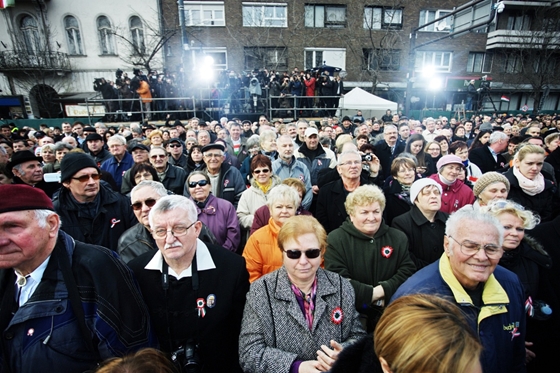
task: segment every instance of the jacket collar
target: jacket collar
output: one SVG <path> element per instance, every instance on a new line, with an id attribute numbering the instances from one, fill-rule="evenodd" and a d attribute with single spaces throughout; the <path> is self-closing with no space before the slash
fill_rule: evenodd
<path id="1" fill-rule="evenodd" d="M 473 305 L 472 300 L 463 287 L 459 282 L 453 273 L 447 253 L 443 253 L 439 263 L 439 271 L 444 281 L 450 288 L 457 303 L 461 305 Z M 506 292 L 492 273 L 484 285 L 483 293 L 482 297 L 484 305 L 500 305 L 509 304 L 509 298 Z"/>
<path id="2" fill-rule="evenodd" d="M 429 223 L 429 221 L 415 204 L 413 204 L 411 210 L 410 214 L 413 221 L 416 225 L 420 226 L 424 224 Z M 434 221 L 439 221 L 445 224 L 446 221 L 444 213 L 440 211 L 438 211 L 434 217 Z"/>
<path id="3" fill-rule="evenodd" d="M 274 295 L 276 299 L 289 302 L 287 308 L 287 312 L 289 316 L 294 318 L 299 324 L 307 330 L 309 330 L 303 314 L 291 288 L 291 283 L 285 268 L 281 267 L 277 272 L 277 276 L 276 285 L 274 291 Z M 314 316 L 312 329 L 312 333 L 314 332 L 323 315 L 327 310 L 328 302 L 323 298 L 337 293 L 337 287 L 334 286 L 326 275 L 323 269 L 318 268 L 316 275 L 317 277 L 317 291 L 316 295 Z"/>

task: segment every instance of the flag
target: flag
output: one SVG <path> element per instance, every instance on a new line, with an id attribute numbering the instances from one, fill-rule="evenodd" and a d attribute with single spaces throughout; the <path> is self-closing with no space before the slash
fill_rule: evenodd
<path id="1" fill-rule="evenodd" d="M 4 9 L 11 6 L 15 6 L 15 0 L 0 0 L 0 9 Z"/>
<path id="2" fill-rule="evenodd" d="M 501 101 L 510 102 L 510 98 L 504 95 L 501 96 Z"/>

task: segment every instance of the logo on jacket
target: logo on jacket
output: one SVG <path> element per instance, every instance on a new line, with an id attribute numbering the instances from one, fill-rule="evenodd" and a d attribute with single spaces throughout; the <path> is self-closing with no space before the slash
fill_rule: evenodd
<path id="1" fill-rule="evenodd" d="M 322 161 L 321 160 L 317 160 L 317 162 L 318 166 L 322 166 Z"/>
<path id="2" fill-rule="evenodd" d="M 383 257 L 389 259 L 393 252 L 393 248 L 390 246 L 386 246 L 381 248 L 381 254 Z"/>
<path id="3" fill-rule="evenodd" d="M 111 218 L 111 227 L 110 227 L 111 229 L 115 227 L 115 225 L 121 222 L 122 221 L 115 219 L 117 218 L 113 218 L 112 220 Z"/>

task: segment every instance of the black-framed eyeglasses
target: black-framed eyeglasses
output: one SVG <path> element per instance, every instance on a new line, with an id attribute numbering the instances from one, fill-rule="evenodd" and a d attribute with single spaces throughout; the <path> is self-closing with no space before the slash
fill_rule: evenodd
<path id="1" fill-rule="evenodd" d="M 141 209 L 143 204 L 150 208 L 154 206 L 157 201 L 156 200 L 152 198 L 149 198 L 143 201 L 139 201 L 132 204 L 131 206 L 133 210 L 137 211 Z"/>
<path id="2" fill-rule="evenodd" d="M 156 229 L 153 233 L 154 236 L 161 239 L 167 237 L 167 234 L 170 233 L 175 237 L 179 237 L 184 235 L 187 233 L 188 229 L 192 227 L 197 221 L 194 222 L 188 226 L 175 226 L 170 229 L 170 230 L 163 228 Z"/>
<path id="3" fill-rule="evenodd" d="M 480 249 L 483 249 L 488 258 L 493 259 L 499 259 L 502 254 L 502 248 L 496 245 L 490 244 L 483 246 L 477 243 L 467 240 L 462 241 L 464 242 L 459 242 L 451 236 L 447 236 L 460 245 L 460 249 L 463 254 L 468 256 L 472 256 L 476 254 Z"/>
<path id="4" fill-rule="evenodd" d="M 256 174 L 257 174 L 257 175 L 261 173 L 261 172 L 265 174 L 270 172 L 270 170 L 268 169 L 256 169 L 252 172 Z"/>
<path id="5" fill-rule="evenodd" d="M 209 184 L 207 180 L 203 179 L 202 180 L 196 181 L 192 181 L 188 183 L 188 186 L 191 188 L 195 188 L 197 185 L 202 187 L 207 185 Z"/>
<path id="6" fill-rule="evenodd" d="M 94 174 L 91 174 L 83 175 L 79 177 L 74 177 L 71 179 L 84 183 L 84 182 L 88 182 L 91 177 L 94 181 L 100 180 L 101 176 L 101 174 L 97 173 Z"/>
<path id="7" fill-rule="evenodd" d="M 300 259 L 302 253 L 309 259 L 313 259 L 319 257 L 321 253 L 321 249 L 309 249 L 305 251 L 297 250 L 285 250 L 286 256 L 290 259 Z"/>

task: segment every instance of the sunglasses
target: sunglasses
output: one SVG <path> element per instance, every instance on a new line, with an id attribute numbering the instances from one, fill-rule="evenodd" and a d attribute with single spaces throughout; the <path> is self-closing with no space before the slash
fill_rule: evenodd
<path id="1" fill-rule="evenodd" d="M 208 181 L 203 179 L 203 180 L 189 182 L 188 186 L 191 188 L 195 188 L 197 185 L 202 187 L 208 185 Z"/>
<path id="2" fill-rule="evenodd" d="M 265 174 L 269 172 L 270 171 L 269 169 L 265 169 L 261 170 L 259 169 L 257 169 L 252 172 L 256 174 L 257 174 L 257 175 L 261 173 L 261 172 Z"/>
<path id="3" fill-rule="evenodd" d="M 153 155 L 152 154 L 151 159 L 163 158 L 165 158 L 168 156 L 166 155 L 159 154 L 157 155 Z"/>
<path id="4" fill-rule="evenodd" d="M 300 258 L 303 252 L 308 259 L 313 259 L 319 257 L 321 253 L 321 249 L 309 249 L 305 251 L 297 250 L 285 250 L 286 256 L 290 259 L 300 259 Z"/>
<path id="5" fill-rule="evenodd" d="M 137 211 L 141 209 L 143 204 L 150 208 L 154 206 L 157 201 L 156 200 L 152 198 L 149 198 L 143 201 L 139 201 L 132 204 L 131 206 L 133 210 Z"/>
<path id="6" fill-rule="evenodd" d="M 168 146 L 171 148 L 180 148 L 182 145 L 175 143 L 171 144 Z"/>
<path id="7" fill-rule="evenodd" d="M 94 180 L 100 180 L 101 176 L 101 174 L 86 174 L 88 175 L 83 175 L 79 177 L 75 177 L 71 179 L 73 179 L 83 183 L 89 181 L 90 177 Z"/>

